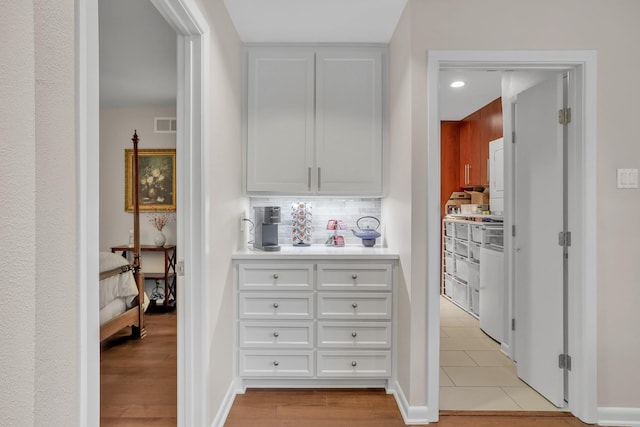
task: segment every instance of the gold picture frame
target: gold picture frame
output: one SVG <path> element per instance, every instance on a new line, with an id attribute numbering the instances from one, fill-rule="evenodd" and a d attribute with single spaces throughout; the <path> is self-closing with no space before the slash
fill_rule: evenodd
<path id="1" fill-rule="evenodd" d="M 174 212 L 176 208 L 176 149 L 138 149 L 139 200 L 139 212 Z M 133 149 L 125 149 L 125 192 L 124 203 L 126 212 L 133 212 L 133 190 L 132 181 L 133 159 Z"/>

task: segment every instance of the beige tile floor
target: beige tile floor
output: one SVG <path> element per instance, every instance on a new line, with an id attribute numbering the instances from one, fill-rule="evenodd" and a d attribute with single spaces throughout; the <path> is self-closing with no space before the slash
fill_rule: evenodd
<path id="1" fill-rule="evenodd" d="M 441 340 L 440 369 L 440 410 L 501 410 L 556 411 L 559 410 L 517 377 L 515 364 L 500 351 L 500 345 L 482 332 L 476 319 L 445 298 L 441 296 Z"/>

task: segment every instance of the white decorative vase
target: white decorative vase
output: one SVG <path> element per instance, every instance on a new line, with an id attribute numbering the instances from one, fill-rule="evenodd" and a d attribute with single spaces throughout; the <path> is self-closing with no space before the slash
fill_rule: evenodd
<path id="1" fill-rule="evenodd" d="M 155 235 L 154 238 L 154 243 L 156 247 L 162 247 L 165 245 L 166 241 L 166 237 L 162 232 L 161 230 L 158 230 Z"/>

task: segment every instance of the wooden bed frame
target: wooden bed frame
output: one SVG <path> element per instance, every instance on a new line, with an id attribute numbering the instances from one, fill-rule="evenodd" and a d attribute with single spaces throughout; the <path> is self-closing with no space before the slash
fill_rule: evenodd
<path id="1" fill-rule="evenodd" d="M 134 276 L 138 290 L 137 304 L 123 313 L 102 325 L 100 329 L 100 342 L 127 327 L 132 326 L 132 338 L 141 339 L 146 336 L 146 331 L 144 327 L 144 311 L 143 307 L 144 299 L 144 275 L 141 270 L 140 255 L 139 197 L 138 174 L 138 138 L 137 131 L 134 131 L 132 140 L 133 144 L 133 165 L 132 169 L 133 195 L 133 220 L 134 245 L 132 249 L 133 259 L 133 263 L 104 272 L 100 274 L 100 280 L 119 274 L 125 273 L 129 271 L 133 271 Z"/>

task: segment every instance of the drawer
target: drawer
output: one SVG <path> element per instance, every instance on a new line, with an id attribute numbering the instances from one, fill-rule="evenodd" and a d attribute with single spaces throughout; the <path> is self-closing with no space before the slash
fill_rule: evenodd
<path id="1" fill-rule="evenodd" d="M 314 360 L 312 351 L 272 351 L 251 350 L 247 351 L 240 351 L 239 358 L 239 375 L 245 377 L 258 377 L 262 376 L 275 377 L 308 377 L 313 376 L 314 368 Z"/>
<path id="2" fill-rule="evenodd" d="M 445 271 L 450 274 L 454 274 L 455 272 L 455 263 L 453 254 L 449 253 L 445 253 Z"/>
<path id="3" fill-rule="evenodd" d="M 469 223 L 457 222 L 455 224 L 454 222 L 455 234 L 455 238 L 467 239 L 468 241 L 468 237 Z"/>
<path id="4" fill-rule="evenodd" d="M 239 317 L 242 319 L 312 319 L 314 314 L 313 309 L 313 293 L 293 293 L 271 292 L 260 293 L 252 292 L 241 292 L 239 295 Z"/>
<path id="5" fill-rule="evenodd" d="M 469 304 L 468 285 L 457 280 L 453 280 L 453 294 L 452 299 L 460 306 L 467 311 L 469 308 Z"/>
<path id="6" fill-rule="evenodd" d="M 445 237 L 445 242 L 444 246 L 445 250 L 449 252 L 453 252 L 454 250 L 453 238 L 449 237 Z"/>
<path id="7" fill-rule="evenodd" d="M 460 279 L 467 282 L 469 277 L 468 262 L 466 258 L 456 255 L 455 258 L 455 275 Z"/>
<path id="8" fill-rule="evenodd" d="M 453 296 L 453 277 L 447 274 L 445 276 L 445 284 L 444 289 L 445 295 L 452 298 Z"/>
<path id="9" fill-rule="evenodd" d="M 326 351 L 317 351 L 317 377 L 391 377 L 391 355 L 390 351 L 376 351 L 348 352 Z"/>
<path id="10" fill-rule="evenodd" d="M 469 244 L 467 240 L 462 240 L 454 239 L 454 243 L 455 253 L 462 256 L 468 256 L 468 254 Z"/>
<path id="11" fill-rule="evenodd" d="M 271 289 L 294 290 L 313 290 L 313 264 L 284 264 L 275 263 L 271 264 L 240 264 L 238 273 L 239 290 L 267 290 Z"/>
<path id="12" fill-rule="evenodd" d="M 281 347 L 304 348 L 312 348 L 314 345 L 314 327 L 312 321 L 298 322 L 291 321 L 273 322 L 253 322 L 241 321 L 239 327 L 239 345 L 243 348 L 274 348 Z"/>
<path id="13" fill-rule="evenodd" d="M 471 289 L 479 290 L 479 269 L 480 265 L 476 263 L 472 262 L 467 262 L 468 270 L 468 279 L 467 283 Z"/>
<path id="14" fill-rule="evenodd" d="M 474 224 L 472 225 L 471 226 L 471 237 L 472 241 L 479 243 L 482 243 L 483 231 L 484 225 Z"/>
<path id="15" fill-rule="evenodd" d="M 471 301 L 470 308 L 473 313 L 477 315 L 479 315 L 479 291 L 477 290 L 472 290 L 470 291 Z"/>
<path id="16" fill-rule="evenodd" d="M 318 318 L 329 319 L 379 319 L 383 320 L 391 318 L 392 297 L 390 293 L 318 293 Z"/>
<path id="17" fill-rule="evenodd" d="M 327 290 L 391 290 L 392 284 L 392 269 L 390 264 L 381 264 L 355 263 L 353 264 L 318 264 L 318 289 Z"/>
<path id="18" fill-rule="evenodd" d="M 454 234 L 454 223 L 449 221 L 445 221 L 445 235 L 447 236 L 451 236 L 451 238 Z"/>
<path id="19" fill-rule="evenodd" d="M 324 348 L 328 347 L 345 348 L 391 348 L 391 322 L 318 322 L 318 348 Z"/>
<path id="20" fill-rule="evenodd" d="M 480 247 L 482 246 L 478 243 L 472 242 L 468 245 L 470 250 L 469 255 L 470 259 L 474 260 L 477 262 L 479 261 Z"/>

